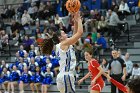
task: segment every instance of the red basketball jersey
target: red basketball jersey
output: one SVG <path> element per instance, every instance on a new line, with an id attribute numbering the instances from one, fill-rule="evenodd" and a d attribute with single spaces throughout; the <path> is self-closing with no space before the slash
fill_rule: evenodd
<path id="1" fill-rule="evenodd" d="M 99 72 L 99 70 L 97 69 L 100 65 L 97 60 L 93 59 L 94 60 L 90 61 L 88 68 L 88 70 L 89 70 L 91 74 L 91 78 L 92 80 L 96 77 Z M 96 81 L 98 82 L 99 81 L 103 81 L 102 76 L 100 76 Z"/>

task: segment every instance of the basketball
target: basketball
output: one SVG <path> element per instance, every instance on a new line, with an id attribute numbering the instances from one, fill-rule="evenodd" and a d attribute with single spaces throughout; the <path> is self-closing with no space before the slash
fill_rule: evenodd
<path id="1" fill-rule="evenodd" d="M 71 13 L 73 13 L 78 12 L 81 6 L 81 4 L 79 0 L 68 0 L 66 3 L 66 9 Z"/>

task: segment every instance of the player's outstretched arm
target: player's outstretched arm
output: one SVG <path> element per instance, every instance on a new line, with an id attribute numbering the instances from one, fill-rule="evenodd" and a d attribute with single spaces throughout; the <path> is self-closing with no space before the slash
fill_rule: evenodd
<path id="1" fill-rule="evenodd" d="M 61 43 L 62 43 L 64 46 L 74 45 L 78 41 L 79 38 L 81 38 L 82 35 L 83 34 L 83 24 L 82 24 L 82 20 L 79 12 L 77 12 L 74 14 L 74 19 L 75 19 L 75 26 L 76 26 L 76 24 L 77 24 L 77 30 L 76 33 L 71 38 L 69 38 Z M 77 22 L 77 23 L 76 23 Z"/>
<path id="2" fill-rule="evenodd" d="M 85 79 L 86 79 L 91 75 L 89 71 L 83 78 L 78 81 L 79 86 Z"/>

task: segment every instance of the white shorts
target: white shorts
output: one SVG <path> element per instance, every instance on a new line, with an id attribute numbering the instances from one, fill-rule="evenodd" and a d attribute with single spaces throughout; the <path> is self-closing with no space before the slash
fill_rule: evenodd
<path id="1" fill-rule="evenodd" d="M 74 82 L 75 84 L 75 79 L 73 74 L 66 74 L 62 73 L 64 74 L 59 73 L 57 76 L 56 83 L 57 81 L 57 87 L 59 91 L 64 91 L 64 93 L 70 93 L 68 92 L 72 93 L 75 93 L 75 86 Z"/>

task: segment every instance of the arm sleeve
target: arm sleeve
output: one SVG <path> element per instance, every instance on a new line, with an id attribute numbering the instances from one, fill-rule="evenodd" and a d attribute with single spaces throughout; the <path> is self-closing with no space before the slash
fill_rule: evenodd
<path id="1" fill-rule="evenodd" d="M 126 87 L 122 84 L 118 82 L 112 78 L 111 77 L 110 82 L 112 82 L 117 88 L 118 86 L 118 89 L 126 93 L 127 91 Z"/>

